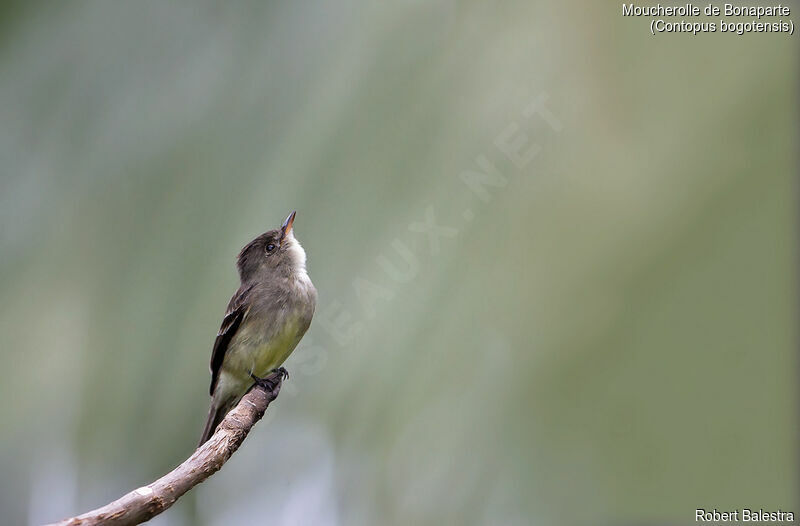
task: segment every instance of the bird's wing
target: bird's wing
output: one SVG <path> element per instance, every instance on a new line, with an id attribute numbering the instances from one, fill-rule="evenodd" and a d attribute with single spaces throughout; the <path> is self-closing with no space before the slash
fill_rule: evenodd
<path id="1" fill-rule="evenodd" d="M 210 394 L 213 395 L 227 348 L 237 331 L 244 317 L 249 306 L 248 297 L 253 285 L 246 286 L 242 285 L 233 296 L 230 301 L 214 344 L 211 359 L 210 366 L 212 377 L 210 388 Z"/>

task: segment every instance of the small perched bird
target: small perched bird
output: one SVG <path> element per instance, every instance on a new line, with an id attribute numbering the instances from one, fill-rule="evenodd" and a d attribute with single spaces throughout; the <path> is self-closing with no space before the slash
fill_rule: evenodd
<path id="1" fill-rule="evenodd" d="M 210 387 L 212 401 L 200 446 L 210 438 L 224 417 L 259 379 L 280 366 L 292 352 L 310 325 L 315 308 L 317 293 L 306 271 L 306 253 L 294 235 L 293 226 L 296 212 L 292 212 L 279 229 L 269 231 L 257 237 L 243 248 L 239 254 L 237 263 L 241 285 L 230 301 L 214 344 L 210 366 L 212 377 Z"/>

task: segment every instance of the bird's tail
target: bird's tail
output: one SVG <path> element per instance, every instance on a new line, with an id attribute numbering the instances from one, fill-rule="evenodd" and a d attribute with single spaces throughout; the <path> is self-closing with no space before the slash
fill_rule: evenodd
<path id="1" fill-rule="evenodd" d="M 198 446 L 199 447 L 209 440 L 214 433 L 217 427 L 221 422 L 232 407 L 233 403 L 229 402 L 218 403 L 213 399 L 208 415 L 204 430 Z"/>

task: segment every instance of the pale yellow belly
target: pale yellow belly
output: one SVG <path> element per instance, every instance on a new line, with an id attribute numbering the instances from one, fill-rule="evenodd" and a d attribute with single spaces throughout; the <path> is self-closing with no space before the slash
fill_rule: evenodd
<path id="1" fill-rule="evenodd" d="M 220 372 L 220 387 L 231 395 L 241 396 L 253 383 L 251 373 L 258 377 L 263 377 L 283 363 L 294 349 L 302 336 L 299 325 L 298 320 L 286 320 L 281 331 L 272 335 L 268 340 L 258 328 L 249 329 L 242 327 L 227 350 Z"/>

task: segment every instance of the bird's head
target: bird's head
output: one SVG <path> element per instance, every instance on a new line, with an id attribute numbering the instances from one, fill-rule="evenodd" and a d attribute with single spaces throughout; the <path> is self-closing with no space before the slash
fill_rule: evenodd
<path id="1" fill-rule="evenodd" d="M 259 236 L 245 246 L 239 253 L 237 264 L 242 282 L 278 275 L 290 276 L 305 271 L 306 255 L 298 240 L 294 236 L 293 225 L 296 214 L 293 210 L 278 229 L 271 230 Z"/>

